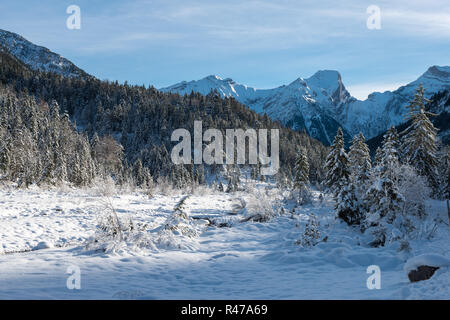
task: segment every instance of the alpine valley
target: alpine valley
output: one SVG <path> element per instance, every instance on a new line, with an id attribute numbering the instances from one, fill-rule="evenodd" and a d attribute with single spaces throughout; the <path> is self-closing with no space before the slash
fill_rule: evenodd
<path id="1" fill-rule="evenodd" d="M 214 75 L 160 89 L 95 78 L 65 58 L 14 33 L 0 30 L 0 299 L 121 299 L 184 300 L 175 308 L 165 307 L 163 313 L 170 319 L 183 317 L 212 318 L 217 315 L 275 315 L 274 309 L 258 302 L 215 305 L 184 301 L 188 299 L 246 300 L 347 299 L 450 299 L 450 151 L 449 140 L 450 67 L 431 66 L 420 78 L 392 92 L 373 93 L 363 102 L 351 96 L 338 71 L 323 70 L 274 89 L 256 89 Z M 194 156 L 194 161 L 175 162 L 176 144 Z M 258 160 L 251 161 L 253 132 L 258 135 Z M 134 51 L 122 61 L 139 63 Z M 211 162 L 201 156 L 213 150 L 215 159 Z M 229 131 L 240 133 L 227 144 Z M 275 175 L 261 169 L 279 167 Z M 245 163 L 234 161 L 242 153 Z M 37 23 L 18 21 L 26 27 Z M 260 142 L 270 132 L 270 141 Z"/>

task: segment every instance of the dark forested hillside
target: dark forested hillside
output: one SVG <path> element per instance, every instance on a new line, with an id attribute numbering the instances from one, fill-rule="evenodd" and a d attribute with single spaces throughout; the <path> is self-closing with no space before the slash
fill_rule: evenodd
<path id="1" fill-rule="evenodd" d="M 323 175 L 323 163 L 327 149 L 319 142 L 304 134 L 288 129 L 264 116 L 255 113 L 233 99 L 222 99 L 219 95 L 212 93 L 206 96 L 194 93 L 184 96 L 160 92 L 153 87 L 133 86 L 103 81 L 93 78 L 84 79 L 63 77 L 56 74 L 33 71 L 3 50 L 0 54 L 0 85 L 4 88 L 0 93 L 0 108 L 3 118 L 9 118 L 12 111 L 5 103 L 9 96 L 14 95 L 14 108 L 27 110 L 30 105 L 37 106 L 48 105 L 59 109 L 60 115 L 67 115 L 80 132 L 86 132 L 89 138 L 92 156 L 101 172 L 111 174 L 120 180 L 127 176 L 132 176 L 139 181 L 145 181 L 150 175 L 154 178 L 161 176 L 170 178 L 178 184 L 196 179 L 200 182 L 204 181 L 204 174 L 219 168 L 188 165 L 174 165 L 170 160 L 170 151 L 174 144 L 170 139 L 174 129 L 183 128 L 193 132 L 194 120 L 203 120 L 203 129 L 214 128 L 222 130 L 229 128 L 280 129 L 280 155 L 281 175 L 292 176 L 292 165 L 301 145 L 305 147 L 311 164 L 310 176 L 314 182 Z M 11 138 L 17 138 L 14 130 L 4 130 Z M 3 124 L 9 126 L 8 121 Z"/>

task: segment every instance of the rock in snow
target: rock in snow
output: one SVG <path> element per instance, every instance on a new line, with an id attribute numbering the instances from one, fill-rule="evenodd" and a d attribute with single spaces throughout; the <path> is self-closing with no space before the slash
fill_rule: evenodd
<path id="1" fill-rule="evenodd" d="M 420 266 L 416 269 L 418 270 L 413 270 L 408 273 L 408 277 L 411 282 L 416 282 L 430 279 L 433 275 L 434 275 L 435 271 L 439 269 L 439 267 L 425 266 Z"/>
<path id="2" fill-rule="evenodd" d="M 446 267 L 450 266 L 450 259 L 440 255 L 434 254 L 424 254 L 409 259 L 404 266 L 404 270 L 407 274 L 410 281 L 415 282 L 429 279 L 434 275 L 435 271 L 442 267 Z"/>

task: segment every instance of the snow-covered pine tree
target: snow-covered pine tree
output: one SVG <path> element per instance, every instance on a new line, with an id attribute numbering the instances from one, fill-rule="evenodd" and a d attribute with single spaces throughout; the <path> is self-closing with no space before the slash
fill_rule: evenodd
<path id="1" fill-rule="evenodd" d="M 133 165 L 133 169 L 132 170 L 135 181 L 136 186 L 141 186 L 144 182 L 145 179 L 143 169 L 143 165 L 141 159 L 137 159 L 134 163 Z"/>
<path id="2" fill-rule="evenodd" d="M 368 181 L 372 165 L 369 150 L 369 148 L 365 142 L 365 137 L 361 132 L 359 135 L 354 137 L 348 154 L 349 162 L 349 167 L 351 175 L 355 178 L 355 182 L 363 186 Z"/>
<path id="3" fill-rule="evenodd" d="M 185 188 L 191 184 L 193 180 L 192 176 L 191 178 L 191 173 L 187 170 L 185 165 L 181 164 L 178 164 L 173 167 L 173 170 L 171 174 L 172 175 L 171 179 L 174 183 L 175 187 L 181 189 Z"/>
<path id="4" fill-rule="evenodd" d="M 342 186 L 346 185 L 348 181 L 350 174 L 348 167 L 348 157 L 345 151 L 343 133 L 341 128 L 339 128 L 336 135 L 327 157 L 325 167 L 326 171 L 326 175 L 325 184 L 329 191 L 333 193 L 336 197 L 337 196 Z"/>
<path id="5" fill-rule="evenodd" d="M 6 177 L 8 176 L 10 168 L 11 162 L 11 155 L 13 147 L 12 142 L 12 138 L 8 132 L 5 132 L 5 133 L 1 135 L 0 148 L 0 174 L 3 174 L 5 178 Z"/>
<path id="6" fill-rule="evenodd" d="M 336 216 L 341 219 L 345 221 L 349 225 L 360 224 L 364 216 L 364 212 L 361 205 L 357 188 L 357 184 L 353 178 L 349 178 L 348 183 L 344 186 L 342 186 L 337 196 L 337 199 L 335 207 Z"/>
<path id="7" fill-rule="evenodd" d="M 377 147 L 373 162 L 373 167 L 375 167 L 381 164 L 382 156 L 382 151 L 381 147 Z"/>
<path id="8" fill-rule="evenodd" d="M 282 172 L 278 172 L 276 175 L 277 186 L 281 189 L 292 189 L 293 187 L 293 178 L 289 177 L 286 173 L 281 171 Z M 291 170 L 288 171 L 292 171 L 292 168 Z"/>
<path id="9" fill-rule="evenodd" d="M 394 126 L 391 126 L 390 128 L 384 136 L 384 139 L 382 149 L 382 153 L 381 164 L 377 167 L 380 171 L 380 175 L 384 177 L 386 176 L 394 181 L 396 177 L 395 172 L 399 165 L 399 154 L 398 150 L 399 142 L 398 134 Z"/>
<path id="10" fill-rule="evenodd" d="M 441 199 L 445 199 L 448 195 L 445 188 L 447 183 L 447 176 L 446 176 L 449 171 L 450 163 L 450 146 L 439 143 L 438 149 L 439 149 L 437 153 L 436 152 L 438 162 L 437 169 L 439 180 L 440 185 L 440 189 L 439 196 L 440 194 Z"/>
<path id="11" fill-rule="evenodd" d="M 443 193 L 444 199 L 450 199 L 450 148 L 447 148 L 447 149 L 444 162 L 446 169 L 443 173 Z"/>
<path id="12" fill-rule="evenodd" d="M 435 116 L 432 113 L 425 111 L 425 104 L 431 101 L 424 97 L 424 89 L 421 84 L 417 89 L 413 100 L 407 107 L 409 111 L 406 118 L 412 122 L 402 133 L 402 153 L 405 158 L 405 162 L 413 166 L 417 170 L 418 174 L 427 178 L 431 188 L 437 193 L 439 184 L 436 177 L 437 160 L 436 153 L 437 149 L 436 142 L 436 138 L 437 130 L 429 119 L 428 116 Z"/>
<path id="13" fill-rule="evenodd" d="M 350 176 L 346 185 L 341 188 L 338 194 L 335 209 L 336 215 L 350 225 L 360 224 L 364 217 L 365 208 L 362 199 L 367 191 L 370 172 L 371 168 L 371 164 L 368 145 L 365 142 L 365 138 L 361 132 L 359 135 L 354 137 L 350 149 L 348 157 L 349 163 Z"/>
<path id="14" fill-rule="evenodd" d="M 447 209 L 449 226 L 450 224 L 450 162 L 448 167 L 447 165 L 447 171 L 445 175 L 446 176 L 445 180 L 444 189 L 444 195 L 446 199 Z"/>
<path id="15" fill-rule="evenodd" d="M 374 237 L 372 244 L 375 247 L 384 245 L 391 235 L 388 234 L 392 226 L 402 209 L 404 201 L 404 197 L 399 191 L 394 181 L 388 178 L 377 177 L 367 192 L 366 197 L 367 204 L 369 208 L 364 223 L 364 228 L 368 228 Z"/>
<path id="16" fill-rule="evenodd" d="M 442 199 L 446 200 L 448 217 L 449 224 L 450 226 L 450 147 L 441 148 L 439 160 L 439 172 L 441 189 L 440 190 L 440 195 Z"/>
<path id="17" fill-rule="evenodd" d="M 87 185 L 92 182 L 96 175 L 96 164 L 93 158 L 92 159 L 92 154 L 89 142 L 87 135 L 86 135 L 79 141 L 80 147 L 80 156 L 81 162 L 84 168 L 83 175 L 81 181 L 82 185 Z"/>
<path id="18" fill-rule="evenodd" d="M 301 148 L 297 156 L 294 168 L 294 174 L 295 172 L 294 181 L 294 187 L 299 193 L 299 203 L 303 203 L 307 200 L 309 193 L 309 183 L 310 185 L 309 176 L 309 164 L 307 154 L 305 149 Z"/>
<path id="19" fill-rule="evenodd" d="M 305 248 L 311 247 L 317 245 L 320 241 L 321 234 L 320 229 L 320 222 L 317 217 L 313 214 L 309 214 L 309 219 L 306 225 L 303 233 L 300 240 L 295 241 L 295 244 Z"/>
<path id="20" fill-rule="evenodd" d="M 70 162 L 68 166 L 70 168 L 69 173 L 69 180 L 73 182 L 76 186 L 82 186 L 89 185 L 95 177 L 96 173 L 96 168 L 94 160 L 92 158 L 90 145 L 87 136 L 83 136 L 73 142 L 75 149 L 75 157 L 70 158 Z"/>
<path id="21" fill-rule="evenodd" d="M 398 191 L 396 175 L 399 165 L 398 152 L 396 148 L 398 144 L 398 135 L 394 127 L 391 127 L 385 135 L 382 148 L 380 163 L 373 169 L 371 177 L 371 185 L 365 195 L 365 201 L 368 211 L 365 218 L 364 224 L 364 228 L 369 228 L 375 238 L 371 245 L 376 246 L 384 245 L 388 236 L 389 225 L 392 225 L 398 214 L 401 211 L 404 200 L 403 195 Z"/>
<path id="22" fill-rule="evenodd" d="M 142 170 L 143 178 L 143 182 L 142 187 L 148 189 L 153 187 L 154 181 L 153 183 L 153 178 L 151 175 L 150 171 L 148 167 L 143 167 L 143 172 Z"/>

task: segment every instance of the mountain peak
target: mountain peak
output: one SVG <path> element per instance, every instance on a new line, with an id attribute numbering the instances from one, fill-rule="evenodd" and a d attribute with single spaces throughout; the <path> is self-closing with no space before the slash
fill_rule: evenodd
<path id="1" fill-rule="evenodd" d="M 44 47 L 36 45 L 27 40 L 21 36 L 15 33 L 0 29 L 0 47 L 4 47 L 10 54 L 34 70 L 57 73 L 67 77 L 79 77 L 84 78 L 89 76 L 87 73 L 77 67 L 70 61 Z"/>
<path id="2" fill-rule="evenodd" d="M 335 70 L 320 70 L 315 73 L 309 78 L 308 77 L 307 81 L 313 80 L 322 81 L 320 82 L 333 81 L 341 81 L 341 76 L 339 72 Z"/>
<path id="3" fill-rule="evenodd" d="M 309 86 L 319 87 L 328 91 L 342 90 L 345 89 L 342 83 L 341 76 L 339 72 L 334 70 L 320 70 L 316 72 L 316 73 L 306 80 Z"/>
<path id="4" fill-rule="evenodd" d="M 210 75 L 204 78 L 204 79 L 211 80 L 223 80 L 222 78 L 216 75 L 212 75 L 214 74 Z"/>
<path id="5" fill-rule="evenodd" d="M 434 65 L 434 66 L 429 67 L 427 71 L 421 75 L 418 79 L 396 90 L 403 94 L 407 91 L 414 92 L 417 87 L 421 84 L 425 89 L 425 93 L 427 97 L 431 97 L 432 94 L 442 90 L 449 89 L 450 87 L 450 66 L 438 66 Z"/>
<path id="6" fill-rule="evenodd" d="M 431 66 L 424 74 L 425 75 L 430 75 L 441 78 L 450 78 L 450 66 L 441 66 L 433 65 L 435 66 Z"/>

